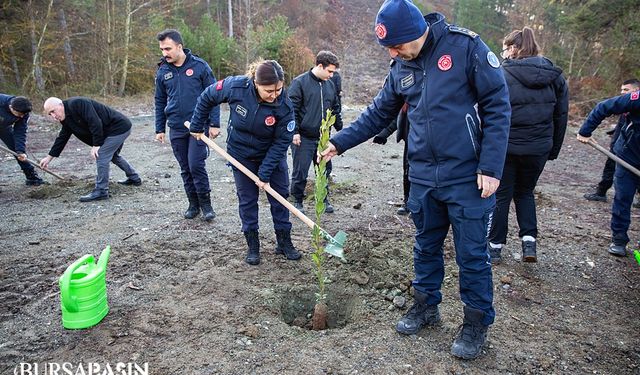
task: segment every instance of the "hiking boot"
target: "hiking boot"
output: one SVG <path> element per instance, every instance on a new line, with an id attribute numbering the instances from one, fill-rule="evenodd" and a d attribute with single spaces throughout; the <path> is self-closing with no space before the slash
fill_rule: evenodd
<path id="1" fill-rule="evenodd" d="M 208 221 L 213 220 L 216 216 L 216 214 L 212 207 L 211 202 L 210 195 L 209 191 L 204 193 L 198 193 L 197 195 L 199 204 L 202 211 L 203 216 L 203 220 Z"/>
<path id="2" fill-rule="evenodd" d="M 616 245 L 615 243 L 611 243 L 608 248 L 608 252 L 613 255 L 623 257 L 627 256 L 626 245 Z"/>
<path id="3" fill-rule="evenodd" d="M 485 316 L 485 312 L 465 306 L 464 309 L 464 318 L 463 323 L 460 327 L 451 348 L 451 353 L 456 357 L 464 359 L 475 359 L 480 355 L 483 347 L 486 342 L 488 326 L 483 324 L 483 320 Z"/>
<path id="4" fill-rule="evenodd" d="M 396 213 L 399 215 L 408 215 L 410 213 L 408 209 L 406 207 L 406 203 L 403 203 L 401 207 L 398 209 Z"/>
<path id="5" fill-rule="evenodd" d="M 494 265 L 500 264 L 502 259 L 501 256 L 501 247 L 499 247 L 495 248 L 490 245 L 489 246 L 489 252 L 491 264 Z"/>
<path id="6" fill-rule="evenodd" d="M 325 213 L 334 213 L 334 208 L 331 204 L 327 198 L 324 203 L 325 205 Z"/>
<path id="7" fill-rule="evenodd" d="M 417 333 L 424 327 L 428 325 L 437 325 L 440 321 L 440 315 L 437 305 L 430 306 L 426 304 L 427 295 L 414 291 L 414 304 L 402 318 L 397 322 L 396 327 L 397 332 L 406 335 L 412 335 Z"/>
<path id="8" fill-rule="evenodd" d="M 99 200 L 104 200 L 109 198 L 108 190 L 96 189 L 94 189 L 91 193 L 81 196 L 79 199 L 80 202 L 87 202 Z"/>
<path id="9" fill-rule="evenodd" d="M 292 260 L 296 260 L 300 259 L 302 255 L 300 253 L 294 246 L 291 241 L 290 230 L 275 230 L 277 242 L 277 245 L 275 249 L 275 254 L 285 255 L 287 259 Z"/>
<path id="10" fill-rule="evenodd" d="M 45 184 L 49 184 L 43 180 L 43 179 L 39 177 L 35 170 L 30 170 L 32 171 L 24 172 L 26 180 L 25 179 L 25 184 L 28 186 L 39 186 Z"/>
<path id="11" fill-rule="evenodd" d="M 187 196 L 189 203 L 189 205 L 187 209 L 184 213 L 183 215 L 185 219 L 193 219 L 198 215 L 200 211 L 200 207 L 197 193 L 193 192 L 187 192 Z"/>
<path id="12" fill-rule="evenodd" d="M 537 262 L 536 249 L 536 241 L 524 241 L 523 239 L 522 243 L 523 261 L 526 262 Z"/>
<path id="13" fill-rule="evenodd" d="M 260 262 L 260 255 L 259 251 L 260 247 L 258 232 L 257 230 L 251 230 L 249 231 L 243 232 L 248 245 L 248 249 L 247 254 L 245 258 L 245 262 L 251 265 L 258 265 Z"/>
<path id="14" fill-rule="evenodd" d="M 139 186 L 142 184 L 142 180 L 140 179 L 134 179 L 129 178 L 122 180 L 118 180 L 117 183 L 121 185 L 130 186 Z"/>
<path id="15" fill-rule="evenodd" d="M 590 201 L 594 201 L 605 202 L 607 201 L 606 195 L 602 194 L 598 194 L 597 192 L 593 193 L 590 193 L 584 194 L 584 198 Z"/>
<path id="16" fill-rule="evenodd" d="M 298 210 L 304 214 L 305 213 L 304 208 L 303 202 L 301 201 L 297 201 L 294 203 L 294 207 L 298 209 Z"/>

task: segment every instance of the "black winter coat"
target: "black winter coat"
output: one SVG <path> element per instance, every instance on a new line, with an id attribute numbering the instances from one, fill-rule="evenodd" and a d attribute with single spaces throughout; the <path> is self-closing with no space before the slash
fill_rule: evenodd
<path id="1" fill-rule="evenodd" d="M 568 88 L 561 69 L 554 66 L 550 60 L 541 56 L 519 59 L 508 59 L 504 61 L 502 66 L 505 72 L 505 78 L 508 85 L 510 101 L 512 110 L 511 117 L 511 125 L 507 153 L 515 155 L 543 155 L 549 153 L 549 161 L 557 158 L 561 148 L 566 130 L 568 115 Z"/>

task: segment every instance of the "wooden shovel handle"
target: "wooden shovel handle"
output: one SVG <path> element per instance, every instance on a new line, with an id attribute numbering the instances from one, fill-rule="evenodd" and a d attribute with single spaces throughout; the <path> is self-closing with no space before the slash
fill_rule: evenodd
<path id="1" fill-rule="evenodd" d="M 608 157 L 624 167 L 639 177 L 640 177 L 640 170 L 639 170 L 617 156 L 605 148 L 600 145 L 594 140 L 590 137 L 587 143 Z"/>
<path id="2" fill-rule="evenodd" d="M 33 161 L 27 158 L 26 157 L 25 161 L 42 170 L 47 173 L 48 173 L 61 180 L 64 180 L 64 177 L 61 176 L 56 173 L 49 170 L 40 166 L 40 164 Z M 0 145 L 0 150 L 2 150 L 11 154 L 17 158 L 19 154 L 5 147 Z"/>

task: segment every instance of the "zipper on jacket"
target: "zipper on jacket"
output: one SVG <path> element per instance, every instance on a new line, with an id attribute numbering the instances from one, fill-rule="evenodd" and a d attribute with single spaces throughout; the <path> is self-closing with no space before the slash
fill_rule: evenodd
<path id="1" fill-rule="evenodd" d="M 323 105 L 324 105 L 323 96 L 323 91 L 322 82 L 319 82 L 320 89 L 321 109 L 321 119 L 325 119 L 325 113 Z"/>

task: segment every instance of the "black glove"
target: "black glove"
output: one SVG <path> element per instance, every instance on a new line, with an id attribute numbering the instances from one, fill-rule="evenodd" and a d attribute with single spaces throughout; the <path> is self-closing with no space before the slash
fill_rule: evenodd
<path id="1" fill-rule="evenodd" d="M 381 145 L 385 145 L 387 141 L 387 138 L 380 136 L 375 136 L 373 139 L 373 143 L 379 144 Z"/>

